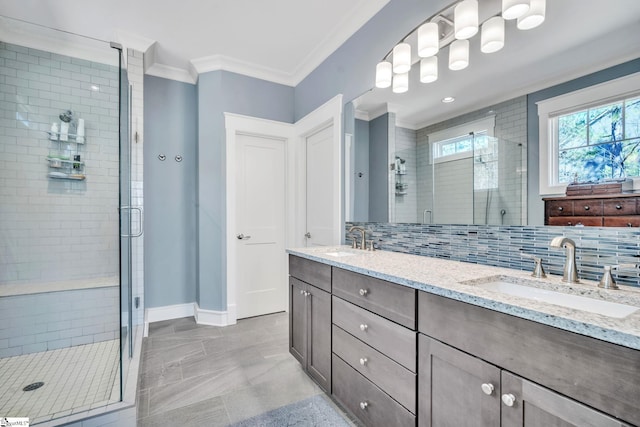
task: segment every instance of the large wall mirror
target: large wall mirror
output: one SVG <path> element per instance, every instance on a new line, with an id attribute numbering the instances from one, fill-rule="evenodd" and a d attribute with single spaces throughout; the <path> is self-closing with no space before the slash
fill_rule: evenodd
<path id="1" fill-rule="evenodd" d="M 441 49 L 438 53 L 437 80 L 427 84 L 420 81 L 420 58 L 416 53 L 416 35 L 410 35 L 407 40 L 413 49 L 406 93 L 397 93 L 391 88 L 373 88 L 345 106 L 345 217 L 347 221 L 410 223 L 522 225 L 543 223 L 543 206 L 539 188 L 539 141 L 531 138 L 531 127 L 538 128 L 537 111 L 531 120 L 529 95 L 626 62 L 638 57 L 638 42 L 628 39 L 640 29 L 640 8 L 636 0 L 620 0 L 611 5 L 596 0 L 547 0 L 545 19 L 537 28 L 518 30 L 516 20 L 505 20 L 504 47 L 495 53 L 481 53 L 481 32 L 469 40 L 468 67 L 454 72 L 448 68 L 454 5 L 427 19 L 438 24 Z M 501 12 L 501 0 L 479 0 L 479 24 Z M 389 40 L 390 50 L 400 40 Z"/>

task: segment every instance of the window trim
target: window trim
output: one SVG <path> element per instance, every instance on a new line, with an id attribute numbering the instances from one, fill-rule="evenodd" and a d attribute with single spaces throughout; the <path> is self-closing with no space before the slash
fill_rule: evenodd
<path id="1" fill-rule="evenodd" d="M 565 195 L 567 184 L 558 184 L 558 145 L 553 135 L 557 134 L 558 116 L 619 100 L 634 97 L 640 94 L 640 72 L 639 72 L 558 96 L 537 102 L 539 127 L 539 196 Z M 634 191 L 640 189 L 640 177 L 632 179 Z"/>
<path id="2" fill-rule="evenodd" d="M 456 153 L 451 155 L 435 158 L 434 155 L 435 144 L 450 139 L 455 138 L 473 133 L 477 133 L 486 130 L 486 136 L 494 137 L 496 116 L 492 115 L 481 119 L 472 121 L 456 126 L 439 131 L 434 132 L 427 135 L 430 149 L 430 164 L 451 161 L 470 157 L 474 154 L 471 152 Z"/>

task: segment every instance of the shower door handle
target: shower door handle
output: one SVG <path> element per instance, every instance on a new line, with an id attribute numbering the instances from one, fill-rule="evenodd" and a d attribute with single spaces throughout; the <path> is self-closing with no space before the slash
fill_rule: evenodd
<path id="1" fill-rule="evenodd" d="M 127 206 L 123 206 L 119 208 L 121 212 L 124 210 L 137 211 L 138 213 L 138 217 L 139 229 L 137 233 L 127 234 L 122 234 L 119 236 L 124 237 L 138 237 L 142 236 L 143 232 L 143 216 L 142 209 L 141 207 Z"/>

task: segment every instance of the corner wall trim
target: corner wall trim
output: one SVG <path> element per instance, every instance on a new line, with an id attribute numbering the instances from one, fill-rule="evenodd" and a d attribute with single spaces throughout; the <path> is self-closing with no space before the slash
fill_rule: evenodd
<path id="1" fill-rule="evenodd" d="M 145 310 L 145 322 L 144 326 L 145 336 L 148 336 L 148 332 L 149 324 L 155 322 L 193 316 L 198 324 L 214 326 L 226 326 L 235 324 L 235 314 L 232 322 L 228 311 L 218 311 L 201 309 L 197 302 L 157 307 L 149 308 Z M 235 307 L 231 307 L 233 312 Z"/>

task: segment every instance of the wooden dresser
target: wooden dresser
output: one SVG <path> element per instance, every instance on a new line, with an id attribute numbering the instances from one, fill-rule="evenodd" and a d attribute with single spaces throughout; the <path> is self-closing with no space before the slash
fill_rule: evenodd
<path id="1" fill-rule="evenodd" d="M 545 225 L 570 226 L 582 225 L 587 226 L 622 227 L 640 227 L 640 194 L 636 193 L 632 194 L 626 193 L 622 194 L 612 194 L 573 196 L 544 198 L 545 206 Z"/>

